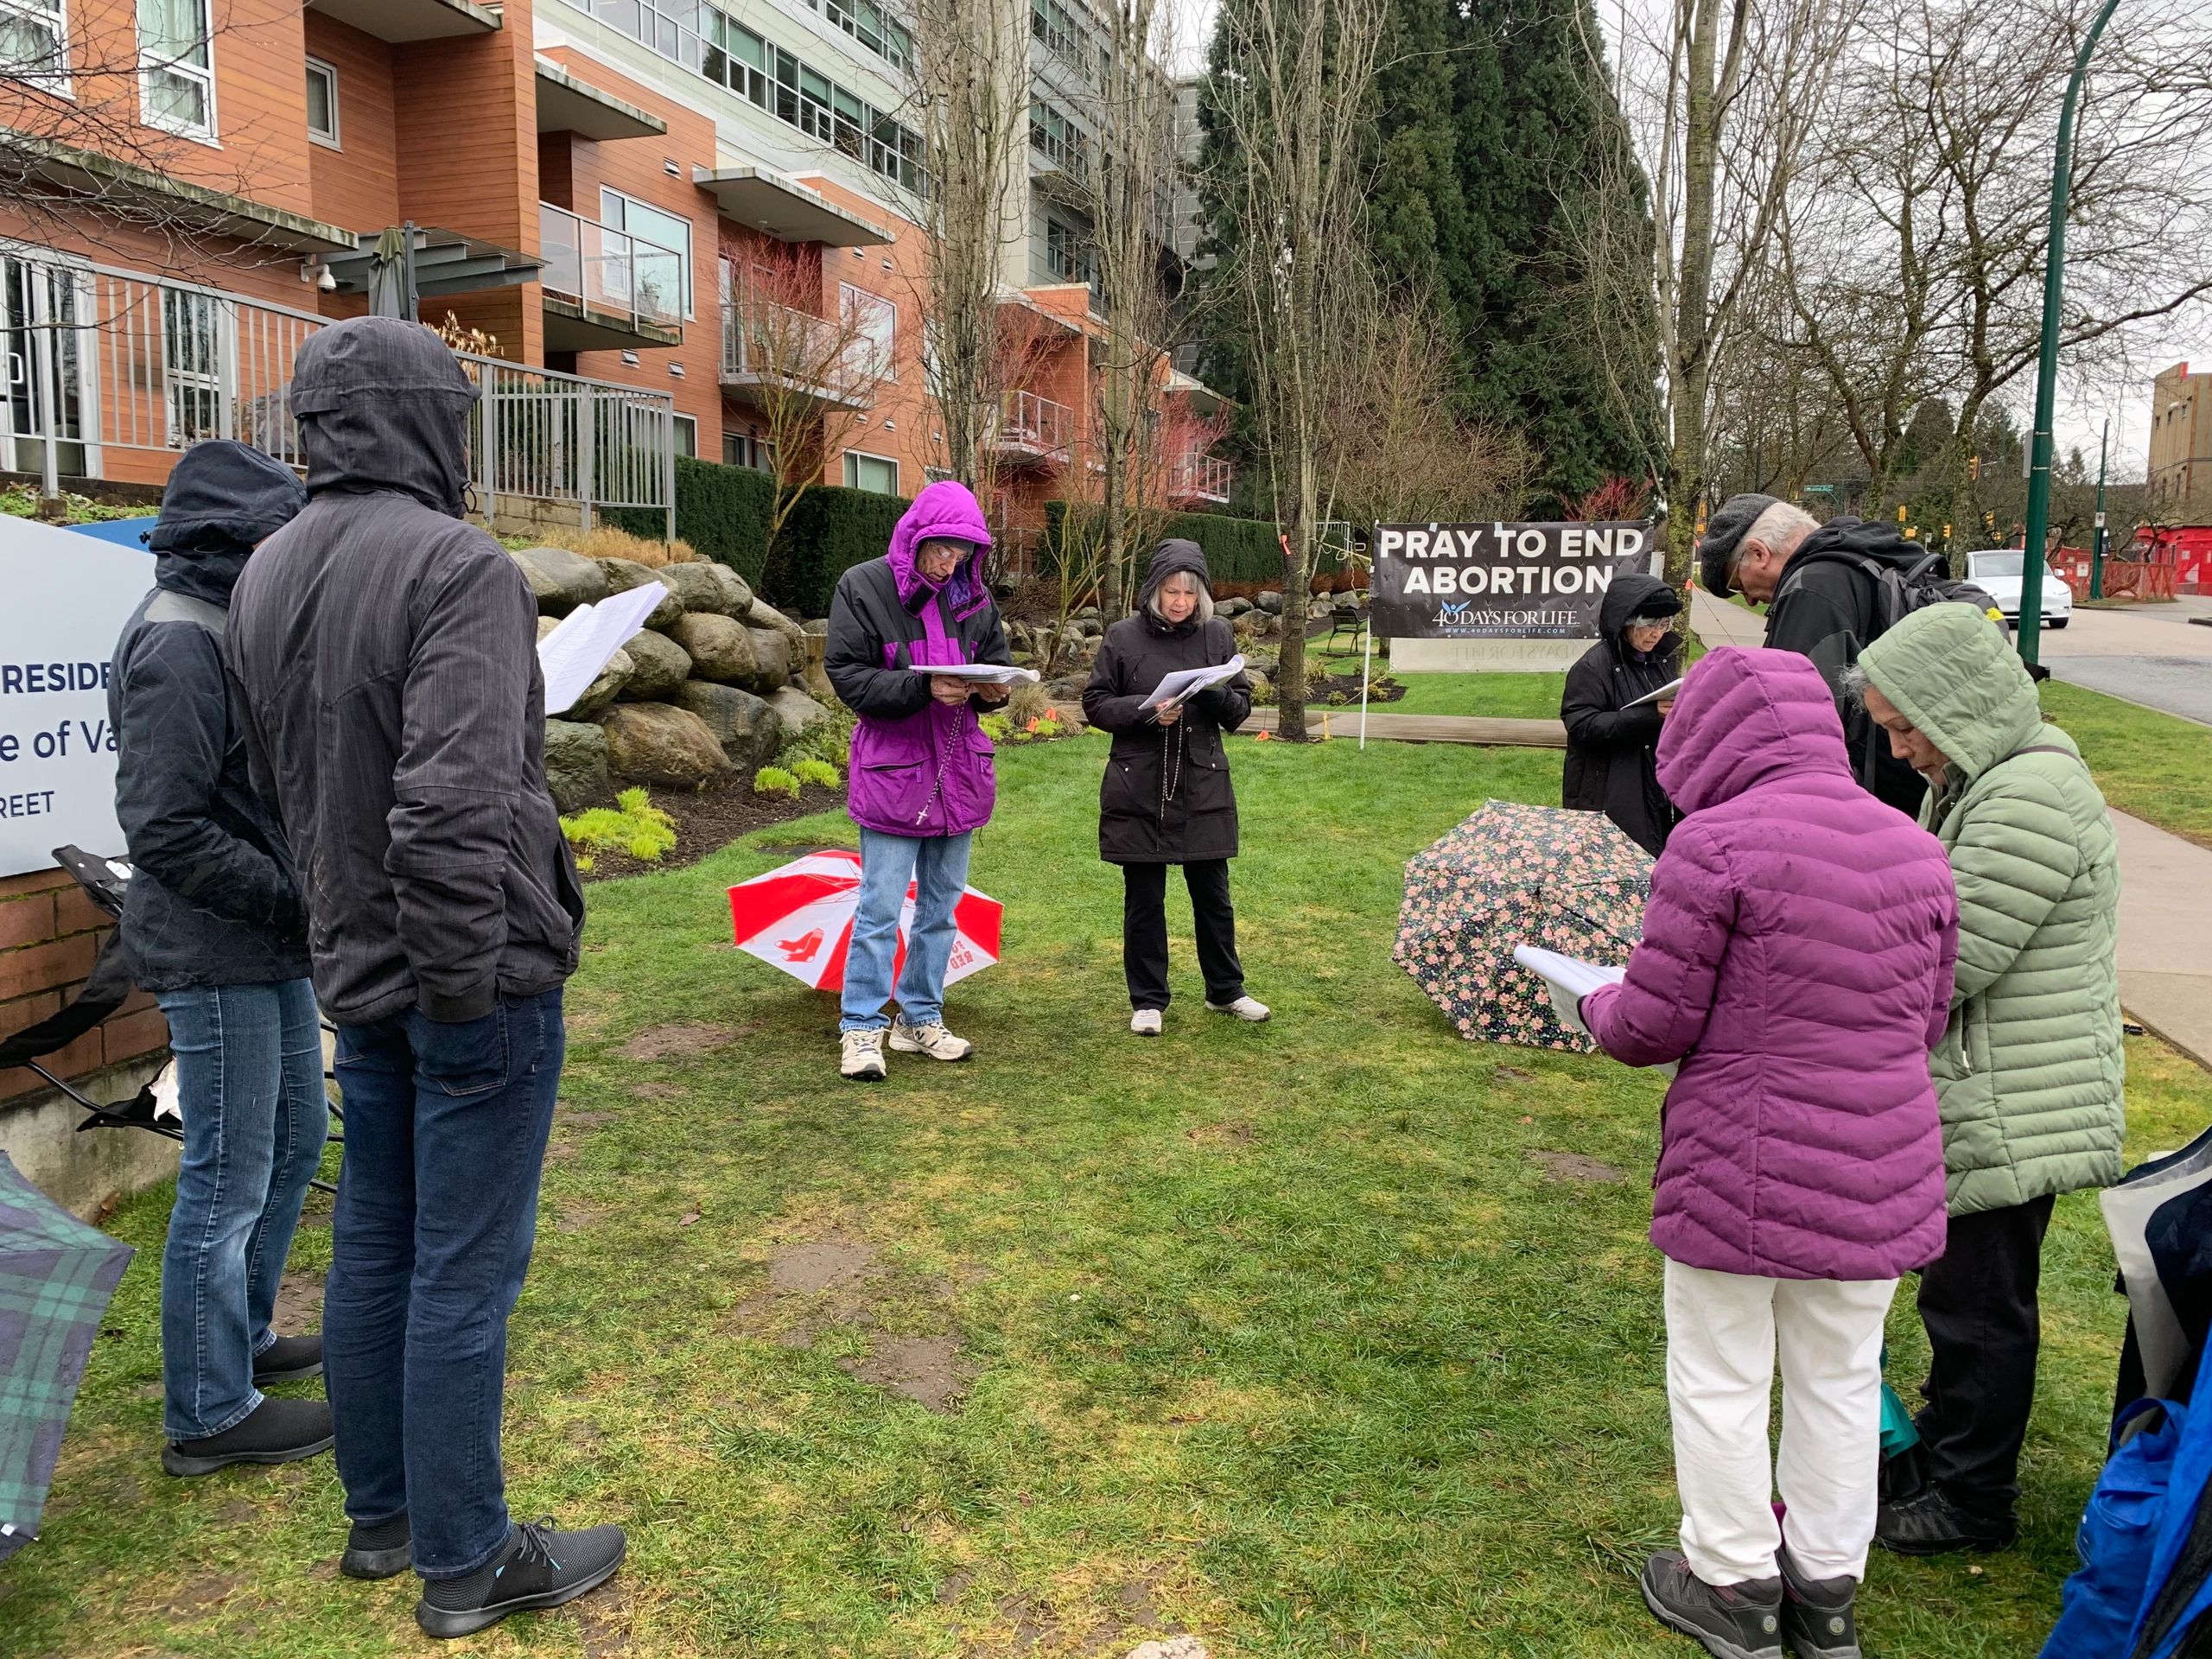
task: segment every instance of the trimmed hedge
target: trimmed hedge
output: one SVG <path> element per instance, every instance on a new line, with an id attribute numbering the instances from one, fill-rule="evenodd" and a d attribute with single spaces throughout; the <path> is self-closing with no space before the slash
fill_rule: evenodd
<path id="1" fill-rule="evenodd" d="M 676 534 L 702 554 L 735 569 L 767 603 L 798 618 L 825 616 L 838 578 L 850 566 L 880 556 L 888 548 L 892 529 L 909 503 L 902 498 L 826 485 L 810 486 L 786 522 L 777 548 L 768 549 L 767 532 L 774 505 L 774 480 L 765 472 L 678 456 L 677 462 Z M 606 523 L 656 541 L 664 534 L 664 515 L 653 510 L 610 509 L 602 514 Z"/>
<path id="2" fill-rule="evenodd" d="M 676 459 L 676 535 L 702 553 L 734 570 L 757 590 L 760 588 L 766 556 L 768 528 L 774 505 L 774 480 L 764 472 L 680 456 Z M 665 515 L 652 509 L 608 509 L 602 514 L 607 523 L 640 537 L 659 541 L 665 533 Z"/>
<path id="3" fill-rule="evenodd" d="M 1276 524 L 1211 512 L 1186 512 L 1167 515 L 1161 525 L 1160 539 L 1179 538 L 1195 542 L 1205 554 L 1211 579 L 1211 590 L 1218 597 L 1247 596 L 1284 587 L 1285 569 Z M 1059 546 L 1070 507 L 1065 502 L 1046 504 L 1046 526 L 1040 553 L 1040 567 L 1048 573 L 1057 569 Z M 1332 549 L 1323 552 L 1313 583 L 1314 592 L 1325 592 L 1340 584 L 1346 574 Z"/>
<path id="4" fill-rule="evenodd" d="M 799 499 L 771 554 L 759 587 L 766 601 L 795 618 L 826 617 L 837 582 L 846 569 L 886 553 L 893 528 L 911 502 L 904 498 L 835 486 L 814 486 Z"/>

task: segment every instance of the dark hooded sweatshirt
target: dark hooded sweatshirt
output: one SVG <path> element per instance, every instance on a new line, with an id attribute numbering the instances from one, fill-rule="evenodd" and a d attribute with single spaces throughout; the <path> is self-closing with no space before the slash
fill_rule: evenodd
<path id="1" fill-rule="evenodd" d="M 1664 723 L 1656 706 L 1626 707 L 1677 677 L 1680 637 L 1670 631 L 1649 654 L 1636 653 L 1626 642 L 1627 624 L 1637 615 L 1676 613 L 1680 603 L 1666 583 L 1649 575 L 1631 574 L 1615 577 L 1600 605 L 1600 639 L 1567 672 L 1560 710 L 1569 738 L 1562 782 L 1562 803 L 1569 808 L 1603 812 L 1631 839 L 1656 857 L 1680 817 L 1657 782 L 1655 750 Z"/>
<path id="2" fill-rule="evenodd" d="M 1903 538 L 1891 525 L 1842 516 L 1808 534 L 1784 567 L 1766 615 L 1765 646 L 1797 652 L 1811 659 L 1835 693 L 1854 774 L 1878 798 L 1916 819 L 1927 790 L 1908 763 L 1894 758 L 1885 735 L 1856 700 L 1842 694 L 1842 673 L 1884 630 L 1879 595 L 1875 582 L 1857 560 L 1866 557 L 1904 571 L 1925 559 L 1927 549 Z"/>
<path id="3" fill-rule="evenodd" d="M 368 1024 L 416 1007 L 433 1021 L 458 1022 L 485 1017 L 500 999 L 533 995 L 559 985 L 575 966 L 583 902 L 543 771 L 544 726 L 533 599 L 519 569 L 489 535 L 462 522 L 471 384 L 451 353 L 427 327 L 392 318 L 335 323 L 314 334 L 299 352 L 290 396 L 308 463 L 308 506 L 257 552 L 236 589 L 227 645 L 231 671 L 244 693 L 255 779 L 276 805 L 306 880 L 315 988 L 326 1012 L 339 1024 Z"/>
<path id="4" fill-rule="evenodd" d="M 110 723 L 118 738 L 117 810 L 136 874 L 128 886 L 119 937 L 133 981 L 149 991 L 279 982 L 308 975 L 306 923 L 289 852 L 274 817 L 251 788 L 242 715 L 225 674 L 221 648 L 232 590 L 255 543 L 287 523 L 306 502 L 305 492 L 291 469 L 245 444 L 218 439 L 192 447 L 175 463 L 149 543 L 156 554 L 156 586 L 127 623 L 118 642 L 108 692 Z"/>
<path id="5" fill-rule="evenodd" d="M 1181 719 L 1164 728 L 1141 706 L 1169 672 L 1225 664 L 1236 652 L 1233 630 L 1224 618 L 1167 624 L 1151 613 L 1149 603 L 1168 575 L 1187 572 L 1206 585 L 1211 580 L 1202 550 L 1190 540 L 1164 540 L 1151 559 L 1135 613 L 1109 627 L 1082 699 L 1086 717 L 1114 737 L 1101 791 L 1100 856 L 1109 863 L 1189 863 L 1231 859 L 1238 854 L 1239 819 L 1222 734 L 1240 726 L 1251 711 L 1251 684 L 1243 672 L 1185 701 Z"/>

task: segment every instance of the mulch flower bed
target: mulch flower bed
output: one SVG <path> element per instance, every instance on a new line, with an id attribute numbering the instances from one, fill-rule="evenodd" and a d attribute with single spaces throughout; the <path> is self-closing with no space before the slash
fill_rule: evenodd
<path id="1" fill-rule="evenodd" d="M 582 878 L 587 882 L 686 867 L 755 830 L 809 815 L 842 807 L 844 790 L 804 785 L 797 799 L 753 793 L 749 778 L 690 792 L 670 790 L 652 791 L 652 804 L 669 813 L 677 822 L 677 844 L 658 861 L 642 861 L 619 851 L 601 851 L 593 855 L 593 866 Z"/>

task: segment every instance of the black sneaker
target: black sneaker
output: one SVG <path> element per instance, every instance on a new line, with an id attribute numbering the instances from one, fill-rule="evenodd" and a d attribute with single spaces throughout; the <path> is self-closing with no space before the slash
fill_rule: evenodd
<path id="1" fill-rule="evenodd" d="M 1876 1541 L 1893 1553 L 1911 1556 L 1928 1556 L 1964 1550 L 1986 1554 L 2009 1548 L 2017 1539 L 2017 1522 L 2012 1516 L 1986 1516 L 1974 1515 L 1959 1506 L 1941 1486 L 1932 1484 L 1910 1498 L 1878 1507 Z"/>
<path id="2" fill-rule="evenodd" d="M 418 1624 L 428 1635 L 441 1638 L 458 1637 L 486 1629 L 514 1611 L 556 1607 L 583 1595 L 612 1578 L 624 1557 L 626 1541 L 621 1528 L 609 1524 L 576 1531 L 555 1531 L 549 1517 L 515 1526 L 505 1549 L 486 1566 L 461 1578 L 426 1582 L 416 1611 Z"/>
<path id="3" fill-rule="evenodd" d="M 356 1522 L 350 1529 L 347 1544 L 340 1563 L 340 1571 L 347 1577 L 362 1580 L 380 1580 L 397 1575 L 410 1567 L 412 1531 L 408 1515 L 404 1514 L 372 1527 Z"/>
<path id="4" fill-rule="evenodd" d="M 162 1458 L 166 1471 L 178 1477 L 200 1477 L 237 1464 L 275 1465 L 303 1459 L 327 1450 L 334 1444 L 330 1408 L 322 1401 L 267 1398 L 239 1423 L 217 1435 L 166 1445 Z"/>
<path id="5" fill-rule="evenodd" d="M 1783 1587 L 1779 1577 L 1714 1587 L 1698 1579 L 1680 1552 L 1663 1551 L 1649 1557 L 1640 1580 L 1646 1604 L 1662 1624 L 1699 1642 L 1716 1659 L 1784 1659 L 1781 1638 Z"/>
<path id="6" fill-rule="evenodd" d="M 319 1335 L 276 1338 L 268 1348 L 254 1357 L 253 1383 L 257 1389 L 276 1383 L 308 1380 L 321 1376 L 323 1370 L 322 1344 Z"/>
<path id="7" fill-rule="evenodd" d="M 1782 1616 L 1783 1637 L 1796 1659 L 1862 1659 L 1855 1629 L 1854 1600 L 1858 1581 L 1846 1575 L 1819 1581 L 1804 1579 L 1785 1549 L 1779 1560 L 1784 1593 Z"/>

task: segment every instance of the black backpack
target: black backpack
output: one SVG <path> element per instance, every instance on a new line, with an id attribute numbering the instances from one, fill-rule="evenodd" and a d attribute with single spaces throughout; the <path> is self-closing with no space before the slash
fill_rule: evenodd
<path id="1" fill-rule="evenodd" d="M 1842 563 L 1866 575 L 1872 583 L 1875 598 L 1874 619 L 1878 625 L 1870 637 L 1855 642 L 1861 649 L 1912 613 L 1936 603 L 1967 602 L 1986 614 L 1999 613 L 1997 602 L 1986 590 L 1969 582 L 1950 578 L 1944 555 L 1931 550 L 1908 567 L 1839 549 L 1815 549 L 1802 560 L 1794 560 L 1776 597 L 1779 598 L 1802 582 L 1806 565 L 1822 561 Z"/>

